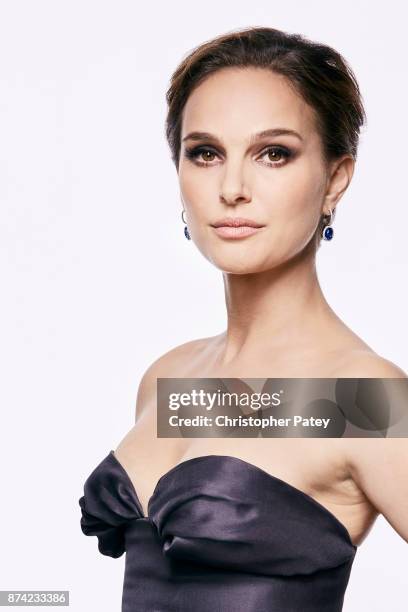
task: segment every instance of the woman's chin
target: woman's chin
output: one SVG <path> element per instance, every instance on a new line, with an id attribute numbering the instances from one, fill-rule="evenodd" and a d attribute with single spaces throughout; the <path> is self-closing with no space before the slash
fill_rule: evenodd
<path id="1" fill-rule="evenodd" d="M 240 261 L 238 257 L 210 256 L 206 258 L 217 268 L 224 273 L 237 274 L 249 274 L 262 272 L 270 268 L 270 265 L 265 266 L 265 262 L 261 262 L 254 259 L 250 261 L 244 259 Z"/>

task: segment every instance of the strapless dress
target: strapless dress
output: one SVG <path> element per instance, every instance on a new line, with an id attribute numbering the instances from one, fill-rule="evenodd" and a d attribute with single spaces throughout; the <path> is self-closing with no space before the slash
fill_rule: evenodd
<path id="1" fill-rule="evenodd" d="M 81 510 L 80 526 L 84 535 L 97 536 L 99 553 L 118 559 L 125 551 L 125 570 L 121 603 L 121 612 L 340 612 L 343 608 L 344 597 L 357 547 L 353 544 L 347 529 L 330 511 L 306 493 L 245 460 L 227 455 L 206 455 L 186 460 L 176 465 L 160 478 L 149 501 L 146 517 L 129 475 L 111 450 L 84 482 L 84 495 L 78 500 Z"/>

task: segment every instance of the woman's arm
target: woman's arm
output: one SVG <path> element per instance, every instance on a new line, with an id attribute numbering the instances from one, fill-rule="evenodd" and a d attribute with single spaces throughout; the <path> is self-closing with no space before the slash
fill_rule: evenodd
<path id="1" fill-rule="evenodd" d="M 347 439 L 347 447 L 349 467 L 353 479 L 375 507 L 408 544 L 408 438 L 368 439 L 360 438 L 358 439 Z"/>
<path id="2" fill-rule="evenodd" d="M 345 438 L 344 440 L 348 463 L 352 477 L 378 511 L 408 544 L 408 438 Z M 359 366 L 366 371 L 365 376 L 371 378 L 408 378 L 406 374 L 397 366 L 388 360 L 378 357 L 374 359 L 370 356 L 366 359 L 365 364 L 360 362 Z M 398 401 L 404 401 L 404 407 L 408 412 L 408 393 L 406 400 L 400 397 Z"/>

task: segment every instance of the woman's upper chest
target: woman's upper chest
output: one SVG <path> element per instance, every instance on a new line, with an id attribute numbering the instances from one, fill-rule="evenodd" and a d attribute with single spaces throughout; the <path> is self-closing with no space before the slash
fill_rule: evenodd
<path id="1" fill-rule="evenodd" d="M 127 471 L 137 493 L 145 516 L 148 514 L 148 505 L 159 479 L 176 466 L 192 459 L 209 455 L 236 457 L 291 485 L 320 503 L 345 526 L 355 544 L 360 543 L 368 532 L 377 515 L 369 502 L 351 478 L 344 458 L 341 439 L 295 439 L 201 438 L 187 439 L 157 438 L 155 434 L 155 416 L 150 412 L 145 412 L 143 417 L 114 452 Z"/>
<path id="2" fill-rule="evenodd" d="M 345 458 L 343 439 L 329 438 L 207 438 L 157 438 L 157 388 L 152 388 L 150 395 L 135 426 L 116 449 L 115 453 L 129 474 L 146 516 L 149 502 L 160 478 L 175 466 L 188 460 L 209 455 L 224 455 L 238 458 L 295 487 L 320 503 L 336 516 L 346 527 L 355 543 L 360 542 L 369 530 L 377 514 L 369 501 L 351 478 Z M 167 373 L 169 377 L 196 378 L 219 378 L 204 359 L 191 359 L 185 368 Z M 226 369 L 222 370 L 222 378 L 236 378 L 240 372 Z M 293 370 L 287 376 L 295 377 Z M 329 374 L 322 374 L 329 379 Z M 313 377 L 313 369 L 309 375 Z"/>

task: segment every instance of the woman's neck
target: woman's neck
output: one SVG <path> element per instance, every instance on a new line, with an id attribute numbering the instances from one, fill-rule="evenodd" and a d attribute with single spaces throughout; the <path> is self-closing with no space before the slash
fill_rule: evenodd
<path id="1" fill-rule="evenodd" d="M 251 355 L 259 355 L 264 349 L 276 351 L 307 350 L 316 346 L 316 342 L 320 342 L 323 348 L 326 341 L 325 332 L 331 324 L 341 323 L 325 299 L 318 280 L 314 256 L 289 262 L 284 265 L 265 272 L 241 275 L 224 273 L 224 285 L 228 320 L 227 329 L 222 338 L 222 347 L 219 356 L 219 364 L 226 365 L 238 357 L 251 359 Z"/>

